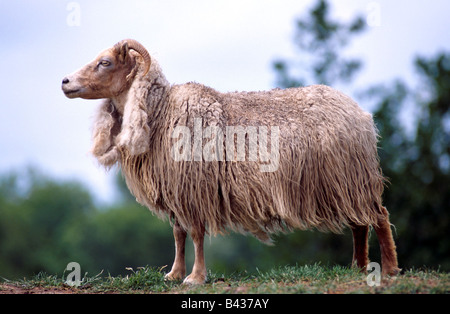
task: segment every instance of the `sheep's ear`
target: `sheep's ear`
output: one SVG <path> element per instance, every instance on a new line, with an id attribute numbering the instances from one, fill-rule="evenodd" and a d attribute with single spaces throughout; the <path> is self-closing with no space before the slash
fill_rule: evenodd
<path id="1" fill-rule="evenodd" d="M 118 58 L 119 62 L 124 63 L 127 57 L 128 51 L 129 51 L 128 44 L 129 43 L 125 42 L 119 47 L 118 48 Z"/>

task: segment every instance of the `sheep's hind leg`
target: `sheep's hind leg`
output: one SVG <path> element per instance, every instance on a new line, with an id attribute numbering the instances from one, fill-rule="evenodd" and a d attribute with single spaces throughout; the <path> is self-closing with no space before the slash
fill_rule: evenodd
<path id="1" fill-rule="evenodd" d="M 195 255 L 195 259 L 193 268 L 191 274 L 185 279 L 183 283 L 188 284 L 203 284 L 206 280 L 206 268 L 205 264 L 203 246 L 205 230 L 204 225 L 199 227 L 194 227 L 190 233 L 194 244 Z"/>
<path id="2" fill-rule="evenodd" d="M 381 250 L 382 270 L 383 275 L 395 275 L 399 273 L 401 269 L 398 268 L 398 263 L 397 258 L 396 247 L 393 238 L 387 210 L 383 208 L 384 213 L 384 217 L 380 219 L 377 226 L 373 226 L 377 235 Z"/>
<path id="3" fill-rule="evenodd" d="M 178 222 L 175 222 L 173 229 L 173 231 L 175 242 L 175 257 L 173 265 L 171 271 L 164 277 L 169 280 L 182 280 L 185 276 L 186 272 L 185 255 L 185 242 L 187 234 L 185 230 L 180 226 Z"/>
<path id="4" fill-rule="evenodd" d="M 369 262 L 368 253 L 368 238 L 369 226 L 364 226 L 354 225 L 352 226 L 353 240 L 353 257 L 352 266 L 359 268 L 364 271 Z"/>

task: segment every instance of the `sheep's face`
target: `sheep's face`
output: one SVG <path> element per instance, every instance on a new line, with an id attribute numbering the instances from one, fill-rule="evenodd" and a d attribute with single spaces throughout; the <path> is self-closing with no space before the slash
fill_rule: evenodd
<path id="1" fill-rule="evenodd" d="M 93 61 L 74 73 L 64 78 L 62 82 L 62 90 L 68 98 L 78 98 L 91 99 L 112 98 L 117 97 L 130 87 L 130 82 L 135 74 L 136 60 L 137 53 L 130 51 L 126 42 L 120 45 L 117 45 L 103 52 Z"/>

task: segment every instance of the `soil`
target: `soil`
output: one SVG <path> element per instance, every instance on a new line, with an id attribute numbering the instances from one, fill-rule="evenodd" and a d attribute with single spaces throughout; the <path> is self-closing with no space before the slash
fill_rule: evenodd
<path id="1" fill-rule="evenodd" d="M 0 295 L 5 294 L 72 294 L 87 293 L 84 291 L 79 289 L 68 287 L 37 287 L 29 288 L 24 286 L 20 286 L 8 284 L 0 284 Z"/>

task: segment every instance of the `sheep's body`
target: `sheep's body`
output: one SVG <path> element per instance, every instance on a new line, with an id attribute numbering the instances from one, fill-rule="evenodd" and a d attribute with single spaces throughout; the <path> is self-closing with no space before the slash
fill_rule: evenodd
<path id="1" fill-rule="evenodd" d="M 197 83 L 170 86 L 158 64 L 153 59 L 148 74 L 143 75 L 139 54 L 131 50 L 125 58 L 122 52 L 128 50 L 125 40 L 103 54 L 110 55 L 117 54 L 126 61 L 124 67 L 135 62 L 139 69 L 128 89 L 106 100 L 100 108 L 94 127 L 94 154 L 103 165 L 109 167 L 116 163 L 120 165 L 128 186 L 138 201 L 160 216 L 169 216 L 174 223 L 174 233 L 176 244 L 176 258 L 168 278 L 181 278 L 185 275 L 184 246 L 187 231 L 191 234 L 195 245 L 196 261 L 191 275 L 186 278 L 186 282 L 200 283 L 204 281 L 206 273 L 203 257 L 203 236 L 206 229 L 213 235 L 231 230 L 250 233 L 265 242 L 270 241 L 270 234 L 274 232 L 311 228 L 338 233 L 345 227 L 351 227 L 354 235 L 354 262 L 360 267 L 367 265 L 367 242 L 369 226 L 374 226 L 381 244 L 384 273 L 398 272 L 395 249 L 389 225 L 388 213 L 382 205 L 383 179 L 377 155 L 377 132 L 371 115 L 363 111 L 353 100 L 332 88 L 320 85 L 301 88 L 255 92 L 221 93 Z M 247 160 L 241 161 L 225 158 L 207 159 L 202 153 L 207 137 L 200 136 L 200 145 L 184 156 L 186 160 L 176 160 L 173 155 L 175 144 L 181 139 L 173 134 L 178 127 L 185 127 L 190 135 L 213 126 L 223 131 L 223 140 L 215 142 L 215 153 L 229 154 L 223 146 L 229 135 L 224 130 L 230 127 L 277 127 L 279 137 L 270 139 L 271 144 L 277 142 L 277 158 L 276 168 L 268 172 L 261 171 L 261 150 L 258 159 L 248 158 L 251 149 L 248 134 L 245 143 Z M 63 79 L 63 88 L 67 95 L 80 92 L 72 87 L 72 81 L 82 81 L 83 77 L 92 72 L 93 65 L 88 65 L 73 77 Z M 189 138 L 189 148 L 197 144 Z M 121 78 L 128 83 L 130 75 Z M 138 45 L 137 51 L 145 51 Z"/>
<path id="2" fill-rule="evenodd" d="M 153 116 L 152 110 L 159 110 L 164 116 L 164 120 L 156 124 L 150 120 L 149 126 L 153 129 L 148 151 L 144 155 L 132 156 L 127 149 L 122 150 L 121 166 L 129 187 L 138 201 L 157 213 L 175 217 L 186 230 L 203 223 L 213 235 L 230 229 L 249 232 L 265 242 L 271 232 L 295 228 L 304 229 L 315 228 L 339 232 L 351 223 L 363 225 L 376 224 L 382 212 L 381 199 L 383 181 L 378 164 L 376 150 L 377 136 L 371 115 L 362 111 L 351 99 L 337 91 L 325 86 L 319 86 L 262 92 L 221 93 L 199 84 L 191 83 L 168 87 L 166 94 L 161 95 L 166 101 L 152 99 L 160 105 L 148 102 L 149 116 Z M 201 116 L 203 127 L 214 125 L 224 130 L 227 126 L 280 126 L 280 158 L 278 171 L 261 173 L 259 161 L 205 161 L 179 162 L 174 160 L 170 154 L 175 141 L 171 136 L 177 126 L 189 126 L 193 134 L 193 121 Z"/>

